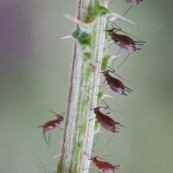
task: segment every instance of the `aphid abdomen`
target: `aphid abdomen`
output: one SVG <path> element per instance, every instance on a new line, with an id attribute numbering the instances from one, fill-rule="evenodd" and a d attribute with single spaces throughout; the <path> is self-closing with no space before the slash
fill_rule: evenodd
<path id="1" fill-rule="evenodd" d="M 125 35 L 116 34 L 117 40 L 118 40 L 116 44 L 123 49 L 127 50 L 129 52 L 133 52 L 137 50 L 136 48 L 135 41 L 131 38 Z"/>
<path id="2" fill-rule="evenodd" d="M 50 121 L 48 121 L 48 122 L 44 124 L 43 129 L 44 133 L 48 133 L 54 131 L 57 127 L 58 129 L 58 127 L 63 120 L 63 117 L 59 116 L 57 119 Z"/>
<path id="3" fill-rule="evenodd" d="M 94 165 L 98 168 L 101 173 L 115 173 L 115 167 L 111 164 L 107 162 L 104 162 L 97 160 L 97 156 L 96 158 L 93 158 L 93 161 Z"/>
<path id="4" fill-rule="evenodd" d="M 117 130 L 115 128 L 116 123 L 113 119 L 106 115 L 100 112 L 98 112 L 96 116 L 100 124 L 104 129 L 113 133 Z"/>
<path id="5" fill-rule="evenodd" d="M 115 169 L 113 168 L 109 168 L 107 169 L 100 169 L 100 172 L 103 173 L 115 173 Z"/>
<path id="6" fill-rule="evenodd" d="M 123 83 L 119 80 L 110 76 L 111 75 L 108 76 L 107 74 L 106 79 L 106 80 L 111 89 L 115 92 L 121 95 L 125 94 L 124 93 L 124 87 Z"/>
<path id="7" fill-rule="evenodd" d="M 134 5 L 138 4 L 144 0 L 126 0 L 126 2 Z"/>

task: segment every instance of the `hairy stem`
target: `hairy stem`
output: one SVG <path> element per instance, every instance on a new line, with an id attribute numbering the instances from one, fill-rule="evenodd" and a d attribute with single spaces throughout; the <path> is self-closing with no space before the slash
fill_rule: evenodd
<path id="1" fill-rule="evenodd" d="M 74 42 L 72 65 L 71 70 L 69 91 L 68 95 L 67 112 L 65 120 L 64 132 L 63 136 L 61 153 L 60 154 L 60 158 L 57 169 L 57 173 L 86 173 L 89 171 L 89 167 L 90 161 L 84 153 L 91 155 L 92 146 L 93 142 L 95 121 L 93 112 L 92 108 L 97 106 L 97 96 L 99 89 L 101 65 L 96 61 L 101 62 L 104 55 L 105 47 L 104 45 L 106 37 L 105 31 L 106 25 L 106 17 L 102 17 L 100 14 L 100 7 L 107 7 L 107 0 L 78 0 L 77 11 L 77 19 L 88 23 L 90 22 L 92 26 L 86 27 L 81 26 L 78 23 L 74 32 L 72 35 L 76 41 Z M 95 70 L 92 70 L 90 63 L 94 64 Z"/>

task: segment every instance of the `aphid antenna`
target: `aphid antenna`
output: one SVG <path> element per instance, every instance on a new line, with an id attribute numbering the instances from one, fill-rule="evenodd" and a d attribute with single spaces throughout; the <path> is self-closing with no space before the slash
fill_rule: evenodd
<path id="1" fill-rule="evenodd" d="M 37 158 L 43 169 L 43 171 L 37 163 L 37 168 L 43 173 L 47 173 L 47 172 L 42 162 L 41 161 L 41 160 L 38 154 L 36 152 Z"/>
<path id="2" fill-rule="evenodd" d="M 113 134 L 106 144 L 106 148 L 107 147 L 109 143 L 112 139 L 114 137 L 115 133 L 113 133 Z M 118 132 L 117 130 L 116 132 Z"/>
<path id="3" fill-rule="evenodd" d="M 122 31 L 120 27 L 109 19 L 107 18 L 106 18 L 108 22 L 109 22 L 112 27 L 113 28 L 114 28 L 118 31 Z M 116 28 L 115 27 L 115 26 L 119 28 L 118 29 Z M 106 31 L 108 30 L 103 30 Z"/>
<path id="4" fill-rule="evenodd" d="M 94 147 L 96 144 L 99 138 L 100 134 L 101 133 L 99 133 L 95 141 L 94 142 L 93 146 L 91 147 L 93 148 L 94 148 Z M 92 152 L 96 153 L 94 151 L 94 150 L 92 148 Z"/>
<path id="5" fill-rule="evenodd" d="M 121 64 L 116 68 L 118 68 L 126 61 L 130 54 L 129 52 L 128 54 L 124 60 L 123 59 L 123 63 L 122 61 Z"/>
<path id="6" fill-rule="evenodd" d="M 98 158 L 102 160 L 106 160 L 104 159 L 102 159 L 104 158 L 98 155 L 96 155 L 96 151 L 95 153 L 93 149 L 92 151 L 96 156 L 91 159 L 96 158 Z"/>
<path id="7" fill-rule="evenodd" d="M 146 43 L 144 41 L 140 41 L 142 40 L 136 37 L 121 29 L 121 27 L 120 27 L 112 21 L 107 18 L 107 20 L 110 24 L 112 27 L 112 28 L 116 29 L 116 30 L 128 35 L 129 36 L 133 37 L 134 38 L 138 40 L 134 42 Z M 105 30 L 103 31 L 107 31 L 109 30 Z M 117 28 L 115 28 L 116 25 Z M 120 20 L 120 19 L 119 18 L 119 20 Z"/>
<path id="8" fill-rule="evenodd" d="M 96 94 L 100 100 L 102 100 L 102 102 L 107 106 L 105 107 L 100 107 L 98 108 L 108 109 L 109 107 L 107 103 L 100 97 L 99 97 L 100 96 Z"/>
<path id="9" fill-rule="evenodd" d="M 91 100 L 89 96 L 87 95 L 86 95 L 90 102 L 93 108 L 90 108 L 90 110 L 94 110 L 95 109 Z M 93 119 L 94 119 L 94 118 L 93 117 Z M 91 118 L 91 120 L 92 120 L 92 119 Z"/>
<path id="10" fill-rule="evenodd" d="M 103 86 L 108 84 L 104 83 L 107 81 L 105 81 L 101 82 L 101 83 L 90 88 L 89 89 L 89 90 L 95 88 L 96 86 L 103 87 Z M 104 85 L 101 85 L 102 84 Z"/>
<path id="11" fill-rule="evenodd" d="M 53 113 L 56 117 L 61 116 L 61 114 L 67 113 L 66 112 L 66 111 L 59 113 L 57 113 L 47 108 L 44 107 L 42 108 L 49 112 Z"/>
<path id="12" fill-rule="evenodd" d="M 129 83 L 133 84 L 135 84 L 122 77 L 116 73 L 115 74 L 115 69 L 114 69 L 109 66 L 106 67 L 112 70 L 106 70 L 109 72 L 113 73 L 119 77 L 120 78 L 124 80 Z M 97 60 L 96 60 L 98 63 L 102 65 L 102 63 L 101 63 Z M 98 73 L 102 73 L 104 72 L 100 72 Z"/>
<path id="13" fill-rule="evenodd" d="M 128 114 L 126 112 L 120 111 L 113 109 L 108 108 L 107 110 L 111 111 L 112 112 L 113 112 L 124 114 Z"/>
<path id="14" fill-rule="evenodd" d="M 130 9 L 135 5 L 133 3 L 124 13 L 122 16 L 125 16 Z"/>

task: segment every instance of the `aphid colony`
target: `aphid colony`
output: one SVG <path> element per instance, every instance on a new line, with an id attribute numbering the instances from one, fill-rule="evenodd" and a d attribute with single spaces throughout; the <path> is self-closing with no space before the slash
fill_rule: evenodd
<path id="1" fill-rule="evenodd" d="M 137 51 L 141 49 L 142 48 L 137 46 L 142 46 L 145 42 L 137 40 L 137 41 L 131 38 L 129 34 L 125 35 L 126 34 L 119 34 L 119 32 L 124 32 L 120 29 L 118 29 L 112 25 L 111 21 L 108 20 L 112 27 L 111 29 L 103 30 L 106 31 L 113 42 L 122 49 L 130 53 Z M 99 106 L 91 108 L 95 116 L 95 118 L 102 128 L 109 132 L 114 134 L 118 132 L 119 126 L 124 127 L 124 126 L 112 118 L 107 114 L 102 112 L 101 109 L 108 109 L 109 106 L 97 95 L 99 100 L 100 98 L 106 105 L 106 107 L 103 107 Z M 100 73 L 102 73 L 102 77 L 104 78 L 104 83 L 106 82 L 109 87 L 114 93 L 127 96 L 127 93 L 131 93 L 133 91 L 129 87 L 125 86 L 121 80 L 114 77 L 113 76 L 112 74 L 116 74 L 114 70 L 110 67 L 108 65 L 105 69 L 105 66 Z M 63 127 L 61 127 L 62 122 L 63 123 L 64 118 L 61 114 L 57 114 L 51 110 L 47 109 L 46 110 L 52 113 L 56 116 L 56 119 L 51 120 L 38 127 L 42 127 L 45 141 L 48 145 L 48 141 L 46 138 L 46 134 L 49 134 L 56 129 L 59 128 L 63 131 Z M 83 151 L 83 154 L 88 156 L 90 158 L 87 160 L 91 160 L 94 165 L 98 168 L 101 173 L 115 173 L 115 169 L 120 167 L 120 165 L 112 165 L 112 164 L 108 162 L 100 161 L 99 156 L 96 156 L 92 158 L 89 156 Z M 128 1 L 126 2 L 131 4 L 131 7 L 122 15 L 124 16 L 130 8 L 134 5 L 138 4 L 143 0 L 125 0 Z M 101 65 L 103 64 L 97 61 L 98 62 L 91 62 L 87 65 L 91 67 L 91 69 L 92 73 L 96 73 L 95 63 L 100 63 Z M 88 98 L 91 102 L 92 102 L 90 98 Z M 111 69 L 112 70 L 108 70 L 107 68 Z M 111 141 L 109 140 L 107 144 L 106 145 Z M 117 76 L 121 78 L 118 74 Z M 100 86 L 101 88 L 101 83 Z"/>

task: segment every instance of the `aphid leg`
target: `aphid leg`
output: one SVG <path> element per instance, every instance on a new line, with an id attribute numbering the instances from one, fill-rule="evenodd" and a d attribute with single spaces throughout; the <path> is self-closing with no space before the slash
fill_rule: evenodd
<path id="1" fill-rule="evenodd" d="M 48 144 L 47 142 L 48 146 L 50 146 L 50 143 L 51 133 L 48 133 Z"/>
<path id="2" fill-rule="evenodd" d="M 108 85 L 104 83 L 107 81 L 106 80 L 102 82 L 101 83 L 90 88 L 89 89 L 89 90 L 95 88 L 96 86 L 103 87 L 104 85 Z M 102 73 L 101 71 L 100 73 Z M 102 86 L 102 84 L 103 84 L 103 85 Z"/>
<path id="3" fill-rule="evenodd" d="M 123 93 L 123 95 L 128 96 L 126 93 Z"/>
<path id="4" fill-rule="evenodd" d="M 122 16 L 125 16 L 129 10 L 133 7 L 133 3 L 124 13 Z"/>
<path id="5" fill-rule="evenodd" d="M 46 134 L 44 130 L 43 134 L 44 132 L 44 138 L 46 143 L 48 144 L 48 142 L 46 138 Z"/>
<path id="6" fill-rule="evenodd" d="M 130 54 L 129 52 L 128 54 L 124 60 L 117 68 L 119 68 L 126 60 Z"/>
<path id="7" fill-rule="evenodd" d="M 96 94 L 98 97 L 98 99 L 99 97 L 106 106 L 104 109 L 110 108 L 109 107 L 109 105 L 102 99 Z"/>
<path id="8" fill-rule="evenodd" d="M 108 112 L 105 114 L 110 114 L 112 112 Z"/>
<path id="9" fill-rule="evenodd" d="M 114 136 L 116 134 L 114 133 L 106 144 L 106 148 L 107 146 Z M 116 131 L 115 130 L 115 132 L 116 132 Z"/>

